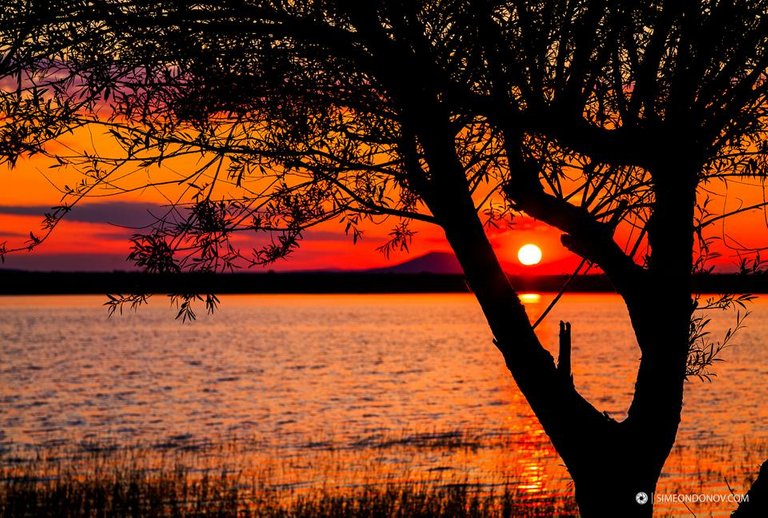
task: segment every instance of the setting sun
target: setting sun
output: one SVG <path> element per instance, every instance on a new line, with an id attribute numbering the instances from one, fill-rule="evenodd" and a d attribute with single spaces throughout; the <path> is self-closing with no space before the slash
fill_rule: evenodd
<path id="1" fill-rule="evenodd" d="M 541 261 L 542 257 L 542 251 L 537 245 L 533 244 L 524 244 L 518 251 L 517 257 L 521 264 L 528 266 L 537 264 Z"/>

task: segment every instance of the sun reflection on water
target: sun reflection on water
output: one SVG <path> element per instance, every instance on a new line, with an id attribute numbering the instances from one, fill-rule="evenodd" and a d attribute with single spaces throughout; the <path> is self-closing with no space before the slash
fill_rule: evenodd
<path id="1" fill-rule="evenodd" d="M 540 302 L 542 298 L 540 294 L 536 293 L 524 293 L 519 295 L 520 300 L 525 304 L 536 304 Z"/>

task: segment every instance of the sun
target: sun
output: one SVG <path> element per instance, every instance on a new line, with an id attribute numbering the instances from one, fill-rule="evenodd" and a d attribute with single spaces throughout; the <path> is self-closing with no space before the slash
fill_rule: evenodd
<path id="1" fill-rule="evenodd" d="M 527 266 L 536 265 L 541 261 L 542 257 L 542 252 L 539 246 L 530 243 L 522 246 L 518 251 L 517 257 L 521 264 Z"/>

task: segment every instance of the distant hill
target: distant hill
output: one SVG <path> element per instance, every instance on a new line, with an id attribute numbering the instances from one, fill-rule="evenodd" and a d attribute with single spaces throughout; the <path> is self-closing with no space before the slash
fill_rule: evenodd
<path id="1" fill-rule="evenodd" d="M 431 252 L 426 254 L 389 267 L 366 270 L 367 273 L 379 273 L 412 274 L 427 273 L 449 275 L 463 273 L 458 261 L 452 253 L 440 252 Z"/>

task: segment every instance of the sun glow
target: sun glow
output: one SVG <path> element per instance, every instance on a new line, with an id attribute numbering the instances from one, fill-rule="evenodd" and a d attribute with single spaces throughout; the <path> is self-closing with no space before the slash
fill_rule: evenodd
<path id="1" fill-rule="evenodd" d="M 521 264 L 528 266 L 535 265 L 541 261 L 542 257 L 542 251 L 537 245 L 528 243 L 522 246 L 518 251 L 517 257 Z"/>
<path id="2" fill-rule="evenodd" d="M 541 295 L 537 293 L 523 293 L 519 295 L 520 300 L 525 304 L 538 304 L 541 300 Z"/>

